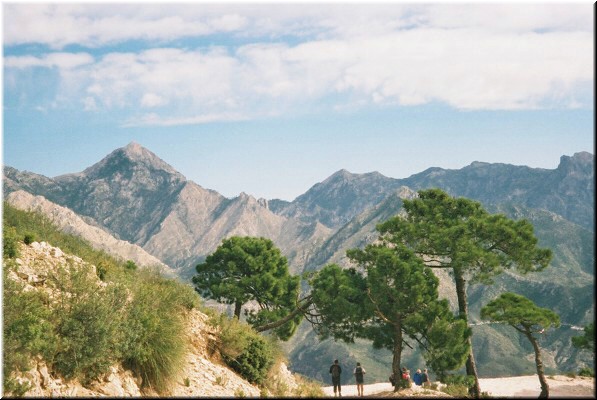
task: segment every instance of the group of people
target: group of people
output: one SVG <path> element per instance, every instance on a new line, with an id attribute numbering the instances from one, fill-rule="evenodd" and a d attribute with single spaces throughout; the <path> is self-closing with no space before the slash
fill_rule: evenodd
<path id="1" fill-rule="evenodd" d="M 331 374 L 334 396 L 341 396 L 341 377 L 342 369 L 337 359 L 336 359 L 330 367 L 329 372 Z M 358 361 L 353 371 L 356 383 L 358 396 L 363 396 L 364 375 L 367 373 Z M 412 379 L 415 385 L 420 386 L 427 387 L 430 385 L 430 381 L 427 368 L 421 371 L 421 369 L 417 369 Z M 410 381 L 410 372 L 406 367 L 402 367 L 402 379 Z M 390 381 L 394 387 L 395 385 L 394 373 L 390 377 Z"/>
<path id="2" fill-rule="evenodd" d="M 416 373 L 413 375 L 412 380 L 415 385 L 427 387 L 430 386 L 430 381 L 427 368 L 421 371 L 421 369 L 417 369 Z M 403 380 L 410 382 L 411 379 L 410 372 L 406 367 L 402 367 L 401 372 L 401 376 Z M 393 372 L 389 378 L 389 379 L 393 386 L 397 385 L 396 384 Z"/>
<path id="3" fill-rule="evenodd" d="M 341 377 L 342 369 L 337 359 L 336 359 L 330 367 L 329 373 L 331 374 L 334 393 L 334 396 L 341 396 Z M 363 396 L 363 392 L 364 376 L 366 373 L 365 369 L 361 365 L 358 361 L 353 371 L 353 375 L 355 376 L 356 383 L 358 396 Z"/>

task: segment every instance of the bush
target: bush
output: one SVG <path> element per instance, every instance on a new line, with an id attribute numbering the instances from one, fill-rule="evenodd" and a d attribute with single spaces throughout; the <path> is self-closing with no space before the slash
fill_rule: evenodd
<path id="1" fill-rule="evenodd" d="M 19 237 L 37 237 L 96 266 L 96 278 L 89 267 L 71 265 L 57 272 L 46 283 L 54 293 L 55 302 L 50 303 L 48 296 L 36 291 L 24 292 L 22 285 L 7 278 L 7 272 L 14 267 L 14 261 L 5 260 L 3 285 L 4 295 L 4 388 L 12 388 L 13 396 L 26 389 L 26 385 L 20 385 L 9 377 L 12 372 L 28 370 L 31 358 L 40 354 L 50 366 L 67 378 L 76 376 L 84 383 L 98 377 L 113 363 L 121 362 L 142 378 L 144 386 L 150 386 L 160 392 L 171 384 L 183 361 L 186 342 L 183 317 L 184 311 L 200 306 L 200 298 L 191 286 L 167 279 L 152 271 L 135 269 L 101 251 L 96 250 L 87 242 L 75 236 L 62 233 L 45 217 L 39 214 L 17 210 L 4 201 L 3 257 L 14 258 L 18 256 Z M 100 286 L 97 277 L 107 283 Z"/>
<path id="2" fill-rule="evenodd" d="M 12 267 L 11 263 L 6 263 L 3 269 L 3 324 L 4 372 L 3 376 L 5 389 L 16 395 L 27 388 L 10 378 L 12 373 L 29 370 L 32 357 L 39 355 L 51 359 L 55 350 L 55 338 L 51 321 L 51 313 L 46 304 L 48 300 L 46 295 L 33 291 L 23 291 L 23 285 L 8 278 L 7 273 Z"/>
<path id="3" fill-rule="evenodd" d="M 31 233 L 26 233 L 24 236 L 24 243 L 27 245 L 29 245 L 35 241 L 35 234 Z"/>
<path id="4" fill-rule="evenodd" d="M 131 260 L 127 260 L 125 264 L 125 269 L 128 270 L 137 270 L 138 267 L 135 262 Z"/>
<path id="5" fill-rule="evenodd" d="M 593 377 L 595 376 L 594 371 L 592 368 L 586 367 L 584 367 L 580 369 L 578 375 L 584 377 Z"/>
<path id="6" fill-rule="evenodd" d="M 142 377 L 142 385 L 151 387 L 160 392 L 164 392 L 170 385 L 182 365 L 185 350 L 184 321 L 181 312 L 183 308 L 178 286 L 170 283 L 156 274 L 142 272 L 136 285 L 133 289 L 133 299 L 129 307 L 124 332 L 125 338 L 123 344 L 124 365 L 131 369 L 136 375 Z"/>
<path id="7" fill-rule="evenodd" d="M 469 396 L 469 389 L 474 383 L 474 377 L 466 375 L 448 375 L 444 377 L 442 382 L 447 385 L 441 389 L 441 391 L 455 397 L 465 398 Z"/>
<path id="8" fill-rule="evenodd" d="M 110 285 L 104 288 L 99 288 L 96 280 L 89 269 L 78 267 L 69 266 L 69 270 L 63 269 L 58 272 L 55 283 L 60 290 L 60 297 L 55 313 L 57 317 L 56 324 L 57 342 L 58 350 L 53 361 L 53 367 L 67 378 L 78 377 L 84 384 L 96 378 L 105 373 L 111 365 L 117 361 L 120 354 L 119 343 L 123 320 L 122 316 L 126 300 L 126 292 L 118 285 Z"/>
<path id="9" fill-rule="evenodd" d="M 298 386 L 293 390 L 292 395 L 299 397 L 313 398 L 320 397 L 324 397 L 324 393 L 322 389 L 320 384 L 314 381 L 295 375 Z"/>
<path id="10" fill-rule="evenodd" d="M 248 346 L 244 350 L 236 359 L 236 363 L 233 363 L 233 369 L 250 382 L 262 385 L 270 368 L 273 364 L 273 352 L 271 347 L 266 341 L 266 340 L 258 336 L 250 337 Z"/>
<path id="11" fill-rule="evenodd" d="M 250 382 L 261 385 L 264 383 L 270 369 L 274 364 L 275 359 L 277 352 L 273 342 L 269 342 L 252 329 L 249 325 L 242 323 L 235 319 L 229 319 L 226 315 L 222 315 L 210 318 L 210 324 L 219 327 L 218 339 L 216 345 L 225 362 L 234 370 Z"/>
<path id="12" fill-rule="evenodd" d="M 14 227 L 7 227 L 6 224 L 3 228 L 3 258 L 12 259 L 17 258 L 19 255 L 17 232 Z"/>

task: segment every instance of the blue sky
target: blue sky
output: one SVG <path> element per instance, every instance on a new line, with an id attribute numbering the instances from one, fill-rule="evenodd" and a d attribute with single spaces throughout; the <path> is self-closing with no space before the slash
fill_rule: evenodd
<path id="1" fill-rule="evenodd" d="M 388 2 L 376 5 L 300 3 L 292 4 L 267 3 L 203 4 L 133 3 L 129 4 L 27 3 L 3 3 L 3 164 L 51 177 L 84 170 L 115 149 L 136 140 L 190 179 L 231 198 L 244 191 L 256 197 L 293 199 L 341 168 L 354 173 L 377 171 L 394 178 L 404 178 L 430 167 L 461 168 L 474 161 L 497 162 L 551 169 L 557 167 L 560 156 L 594 150 L 593 5 L 589 3 L 476 3 L 472 5 Z"/>

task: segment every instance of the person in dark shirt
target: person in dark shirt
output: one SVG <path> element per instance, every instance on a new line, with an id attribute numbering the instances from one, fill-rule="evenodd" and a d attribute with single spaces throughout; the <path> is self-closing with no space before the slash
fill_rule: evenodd
<path id="1" fill-rule="evenodd" d="M 337 359 L 336 359 L 332 365 L 330 366 L 329 373 L 331 374 L 334 393 L 335 397 L 337 392 L 340 397 L 341 397 L 341 386 L 340 379 L 342 371 Z"/>

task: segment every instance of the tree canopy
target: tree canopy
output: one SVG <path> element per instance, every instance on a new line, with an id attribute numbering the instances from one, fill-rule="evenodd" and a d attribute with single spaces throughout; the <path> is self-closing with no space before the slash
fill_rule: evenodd
<path id="1" fill-rule="evenodd" d="M 525 220 L 514 221 L 501 214 L 489 214 L 479 202 L 464 198 L 453 198 L 439 188 L 418 191 L 418 198 L 403 201 L 405 215 L 398 215 L 379 225 L 378 229 L 382 234 L 382 240 L 390 245 L 404 245 L 424 260 L 426 265 L 433 268 L 447 268 L 453 272 L 460 316 L 463 320 L 468 321 L 468 307 L 466 293 L 466 282 L 491 284 L 494 278 L 506 269 L 514 269 L 523 274 L 544 269 L 551 261 L 551 250 L 537 247 L 537 239 L 534 235 L 532 224 Z M 476 397 L 481 393 L 471 345 L 471 351 L 466 364 L 467 374 L 475 376 L 475 384 L 471 391 Z"/>
<path id="2" fill-rule="evenodd" d="M 421 344 L 430 367 L 440 375 L 447 370 L 457 369 L 463 364 L 468 354 L 467 338 L 470 333 L 463 321 L 453 317 L 445 300 L 438 300 L 438 279 L 413 252 L 402 246 L 388 247 L 381 245 L 368 245 L 364 250 L 352 249 L 347 252 L 348 257 L 357 264 L 357 268 L 343 269 L 334 264 L 326 266 L 312 278 L 312 300 L 322 319 L 319 334 L 351 342 L 357 337 L 371 340 L 375 348 L 386 348 L 393 352 L 392 370 L 395 376 L 400 376 L 400 366 L 403 347 L 407 337 Z M 442 330 L 450 336 L 447 344 L 445 336 L 440 339 Z M 397 389 L 400 383 L 397 379 Z"/>
<path id="3" fill-rule="evenodd" d="M 235 318 L 240 319 L 242 307 L 249 302 L 255 302 L 258 310 L 245 308 L 245 314 L 249 323 L 254 326 L 262 325 L 282 318 L 294 310 L 299 291 L 300 277 L 292 276 L 289 272 L 287 260 L 269 239 L 252 237 L 240 237 L 236 236 L 223 240 L 221 245 L 200 264 L 196 268 L 197 273 L 192 279 L 196 289 L 203 297 L 234 306 Z M 287 323 L 273 330 L 279 338 L 286 340 L 294 334 L 303 315 L 298 313 Z"/>
<path id="4" fill-rule="evenodd" d="M 497 299 L 493 300 L 481 309 L 481 318 L 497 322 L 502 322 L 510 325 L 522 333 L 541 333 L 546 329 L 553 327 L 559 327 L 560 323 L 559 316 L 551 310 L 539 307 L 532 301 L 524 296 L 509 292 L 501 294 Z"/>
<path id="5" fill-rule="evenodd" d="M 595 347 L 595 340 L 594 323 L 590 323 L 590 324 L 584 327 L 582 336 L 578 336 L 572 337 L 572 343 L 574 347 L 587 350 L 594 351 Z"/>
<path id="6" fill-rule="evenodd" d="M 534 334 L 543 334 L 547 328 L 560 326 L 560 319 L 558 315 L 549 309 L 539 307 L 532 301 L 524 296 L 508 292 L 502 294 L 497 298 L 491 301 L 481 309 L 481 317 L 492 321 L 505 323 L 513 327 L 528 338 L 534 349 L 536 366 L 541 388 L 540 398 L 547 398 L 549 395 L 549 387 L 544 375 L 543 365 L 539 346 Z"/>

